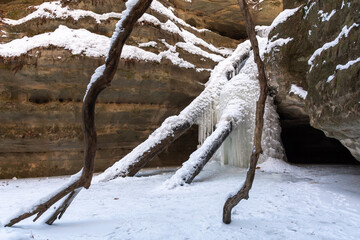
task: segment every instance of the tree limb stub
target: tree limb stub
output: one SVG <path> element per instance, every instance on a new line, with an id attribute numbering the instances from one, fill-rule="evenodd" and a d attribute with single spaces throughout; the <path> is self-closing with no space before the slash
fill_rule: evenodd
<path id="1" fill-rule="evenodd" d="M 98 95 L 108 86 L 110 85 L 117 68 L 124 43 L 131 33 L 136 22 L 141 17 L 151 4 L 152 0 L 131 0 L 126 3 L 127 8 L 123 13 L 123 17 L 116 26 L 109 52 L 104 65 L 96 70 L 102 69 L 102 72 L 95 72 L 88 87 L 88 89 L 83 101 L 82 112 L 84 139 L 85 148 L 84 155 L 84 167 L 78 179 L 64 188 L 60 188 L 57 192 L 28 211 L 20 214 L 9 221 L 5 226 L 9 227 L 33 215 L 37 214 L 35 221 L 56 202 L 67 196 L 68 196 L 58 209 L 46 222 L 51 225 L 56 219 L 61 217 L 81 189 L 90 187 L 94 169 L 94 163 L 96 151 L 97 137 L 95 126 L 95 106 Z"/>
<path id="2" fill-rule="evenodd" d="M 248 6 L 245 0 L 238 0 L 241 10 L 246 22 L 246 27 L 247 33 L 250 39 L 254 54 L 254 60 L 257 65 L 259 74 L 258 76 L 260 88 L 260 95 L 259 99 L 256 104 L 256 112 L 255 123 L 254 140 L 253 144 L 254 148 L 252 154 L 250 158 L 250 165 L 246 175 L 246 178 L 244 183 L 240 190 L 234 195 L 228 198 L 224 205 L 223 210 L 223 222 L 227 224 L 231 223 L 231 212 L 232 208 L 236 206 L 242 199 L 249 199 L 249 192 L 252 186 L 254 180 L 256 167 L 257 162 L 259 157 L 262 152 L 261 143 L 262 133 L 264 120 L 263 118 L 265 107 L 265 103 L 267 96 L 268 90 L 267 81 L 265 73 L 264 64 L 261 59 L 259 53 L 258 43 L 256 37 L 254 25 L 249 11 Z"/>

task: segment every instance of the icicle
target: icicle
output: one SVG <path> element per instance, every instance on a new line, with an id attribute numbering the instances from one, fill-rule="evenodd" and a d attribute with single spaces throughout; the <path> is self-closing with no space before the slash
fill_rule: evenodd
<path id="1" fill-rule="evenodd" d="M 221 110 L 230 108 L 226 107 L 233 102 L 235 102 L 233 111 L 237 113 L 234 117 L 234 121 L 236 121 L 236 127 L 224 142 L 221 148 L 221 155 L 222 163 L 239 167 L 248 167 L 249 158 L 251 154 L 255 117 L 256 99 L 258 99 L 258 83 L 250 78 L 247 74 L 241 73 L 236 77 L 234 78 L 225 87 L 222 92 L 219 105 Z M 230 114 L 225 112 L 221 112 L 222 115 Z"/>
<path id="2" fill-rule="evenodd" d="M 197 124 L 199 125 L 198 134 L 198 147 L 200 147 L 206 139 L 215 130 L 218 119 L 220 115 L 219 110 L 219 103 L 220 95 L 216 95 L 218 96 L 213 96 L 213 100 L 210 103 L 206 110 L 202 112 L 200 116 L 197 120 Z M 244 54 L 240 55 L 238 59 L 232 63 L 233 67 L 233 70 L 227 72 L 226 75 L 229 82 L 234 76 L 238 75 L 249 57 L 249 53 L 244 51 Z"/>
<path id="3" fill-rule="evenodd" d="M 278 113 L 277 113 L 273 98 L 268 96 L 265 107 L 264 120 L 264 125 L 262 139 L 262 143 L 263 153 L 259 159 L 259 163 L 265 162 L 267 158 L 285 159 L 285 155 L 283 147 L 281 140 L 281 130 Z"/>
<path id="4" fill-rule="evenodd" d="M 257 67 L 252 57 L 252 52 L 246 61 L 245 57 L 242 61 L 236 61 L 233 66 L 234 67 L 236 76 L 226 83 L 220 95 L 219 106 L 220 109 L 219 116 L 226 116 L 231 117 L 234 122 L 236 127 L 224 142 L 221 148 L 221 159 L 222 163 L 240 167 L 248 167 L 249 162 L 253 147 L 253 138 L 255 123 L 256 102 L 259 97 L 259 84 L 257 78 Z M 260 162 L 264 161 L 268 158 L 284 159 L 284 151 L 281 143 L 280 134 L 281 131 L 275 105 L 274 105 L 272 97 L 268 97 L 265 107 L 263 135 L 262 142 L 263 153 L 260 158 Z M 266 38 L 258 38 L 260 48 L 263 52 L 267 42 Z M 231 109 L 228 105 L 232 105 Z M 224 109 L 227 111 L 222 112 Z"/>
<path id="5" fill-rule="evenodd" d="M 252 149 L 255 123 L 255 101 L 252 100 L 253 104 L 248 104 L 246 108 L 248 112 L 244 116 L 242 120 L 238 122 L 237 128 L 230 134 L 221 147 L 221 155 L 222 163 L 234 166 L 246 168 L 248 166 Z M 276 107 L 273 102 L 273 98 L 269 96 L 266 102 L 264 118 L 264 124 L 262 142 L 263 153 L 259 159 L 259 164 L 265 161 L 269 158 L 284 159 L 284 151 L 280 136 L 281 130 L 279 121 L 279 117 L 276 111 Z"/>
<path id="6" fill-rule="evenodd" d="M 217 100 L 215 98 L 214 100 L 210 102 L 209 106 L 207 107 L 205 111 L 203 111 L 200 117 L 197 121 L 198 121 L 199 128 L 198 133 L 198 147 L 201 146 L 208 136 L 210 136 L 213 131 L 214 131 L 217 121 L 217 103 L 216 105 Z"/>

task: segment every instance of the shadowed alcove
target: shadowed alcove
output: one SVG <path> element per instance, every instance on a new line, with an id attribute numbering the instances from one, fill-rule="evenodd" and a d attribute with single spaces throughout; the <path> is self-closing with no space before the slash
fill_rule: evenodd
<path id="1" fill-rule="evenodd" d="M 327 137 L 321 130 L 316 129 L 311 126 L 308 121 L 304 121 L 300 122 L 288 120 L 281 120 L 282 131 L 281 136 L 286 153 L 287 160 L 292 163 L 317 164 L 360 164 L 351 154 L 348 149 L 341 144 L 337 139 Z"/>

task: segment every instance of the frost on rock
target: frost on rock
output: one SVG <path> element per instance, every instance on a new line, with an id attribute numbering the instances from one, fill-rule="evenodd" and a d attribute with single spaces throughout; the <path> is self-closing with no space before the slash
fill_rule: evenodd
<path id="1" fill-rule="evenodd" d="M 110 38 L 98 34 L 92 33 L 84 29 L 71 29 L 65 26 L 61 25 L 53 32 L 45 33 L 30 37 L 24 37 L 20 39 L 17 39 L 5 44 L 0 44 L 0 56 L 5 57 L 10 57 L 19 56 L 26 53 L 31 50 L 36 48 L 54 46 L 63 48 L 71 51 L 73 55 L 82 54 L 91 57 L 102 57 L 106 56 L 110 45 Z M 160 62 L 161 60 L 161 56 L 134 46 L 125 45 L 122 52 L 122 58 L 127 59 L 131 59 Z"/>
<path id="2" fill-rule="evenodd" d="M 303 99 L 305 99 L 308 93 L 307 91 L 300 87 L 294 84 L 292 84 L 290 90 L 289 89 L 289 94 L 292 93 L 296 94 L 297 95 Z"/>
<path id="3" fill-rule="evenodd" d="M 310 6 L 309 7 L 307 6 L 304 7 L 305 15 L 304 13 L 303 19 L 306 19 L 309 13 L 312 8 L 316 3 L 317 2 L 312 2 Z"/>
<path id="4" fill-rule="evenodd" d="M 54 46 L 70 50 L 74 54 L 81 54 L 91 57 L 106 57 L 110 48 L 114 40 L 122 30 L 122 23 L 137 0 L 126 1 L 126 9 L 121 13 L 106 13 L 101 15 L 90 11 L 86 11 L 79 9 L 71 9 L 67 6 L 63 8 L 60 1 L 46 2 L 40 5 L 34 7 L 36 10 L 20 20 L 4 19 L 0 19 L 4 24 L 17 25 L 22 24 L 30 20 L 38 18 L 61 19 L 66 19 L 70 17 L 77 21 L 81 18 L 90 17 L 95 19 L 99 23 L 110 18 L 121 18 L 116 25 L 114 33 L 111 38 L 101 35 L 92 33 L 84 29 L 71 29 L 65 26 L 60 25 L 54 32 L 39 34 L 32 37 L 25 37 L 8 42 L 0 45 L 0 56 L 5 57 L 10 57 L 19 56 L 28 52 L 35 48 Z M 160 14 L 169 19 L 164 23 L 152 15 L 146 13 L 137 21 L 141 24 L 145 22 L 153 25 L 173 34 L 178 34 L 185 41 L 177 43 L 173 46 L 167 44 L 168 50 L 156 54 L 142 49 L 148 47 L 156 47 L 157 43 L 154 40 L 147 43 L 140 43 L 136 46 L 124 45 L 121 57 L 127 59 L 134 59 L 144 61 L 150 61 L 161 62 L 162 59 L 168 59 L 175 65 L 185 68 L 190 68 L 194 69 L 198 72 L 206 70 L 197 67 L 193 64 L 179 57 L 178 47 L 192 54 L 210 59 L 215 62 L 219 62 L 232 53 L 234 49 L 222 48 L 218 48 L 207 42 L 181 27 L 186 27 L 198 32 L 202 32 L 206 30 L 200 30 L 187 24 L 181 19 L 175 16 L 171 9 L 166 7 L 157 1 L 153 1 L 151 7 L 155 11 Z M 1 34 L 6 37 L 6 34 Z"/>
<path id="5" fill-rule="evenodd" d="M 198 29 L 188 24 L 183 20 L 179 18 L 175 15 L 171 9 L 172 8 L 167 8 L 157 0 L 153 0 L 151 5 L 150 8 L 155 11 L 163 15 L 164 15 L 173 21 L 177 22 L 178 23 L 183 26 L 188 27 L 196 31 L 201 32 L 208 31 L 210 30 L 204 29 Z"/>
<path id="6" fill-rule="evenodd" d="M 310 65 L 310 69 L 309 72 L 311 72 L 314 66 L 314 62 L 316 57 L 321 55 L 323 52 L 332 47 L 333 47 L 340 43 L 339 42 L 341 38 L 346 37 L 344 38 L 348 37 L 349 32 L 355 27 L 359 27 L 359 24 L 355 23 L 353 23 L 350 27 L 346 26 L 343 27 L 341 31 L 335 39 L 329 42 L 325 43 L 322 47 L 315 50 L 311 57 L 310 57 L 308 61 L 308 65 Z"/>
<path id="7" fill-rule="evenodd" d="M 319 16 L 320 17 L 322 22 L 327 21 L 329 21 L 331 18 L 336 12 L 336 10 L 333 10 L 329 13 L 324 12 L 321 10 L 318 12 Z"/>
<path id="8" fill-rule="evenodd" d="M 269 28 L 269 32 L 275 28 L 281 23 L 285 22 L 288 18 L 295 14 L 301 7 L 302 6 L 292 9 L 286 9 L 279 14 L 273 21 Z"/>
<path id="9" fill-rule="evenodd" d="M 18 20 L 14 20 L 6 18 L 2 19 L 5 24 L 14 25 L 19 25 L 36 18 L 48 18 L 53 19 L 57 18 L 61 19 L 65 19 L 69 17 L 73 18 L 77 22 L 80 18 L 91 17 L 95 19 L 97 23 L 102 23 L 100 22 L 112 18 L 120 18 L 122 14 L 113 12 L 109 13 L 99 14 L 89 11 L 78 9 L 71 9 L 67 6 L 62 8 L 60 1 L 54 1 L 52 2 L 45 2 L 38 6 L 33 6 L 36 10 L 30 14 L 25 17 Z"/>
<path id="10" fill-rule="evenodd" d="M 273 41 L 271 40 L 270 39 L 266 47 L 265 52 L 266 53 L 270 53 L 274 48 L 274 51 L 280 51 L 279 49 L 275 49 L 276 47 L 280 47 L 287 44 L 288 43 L 294 39 L 289 37 L 285 39 L 284 38 L 280 38 Z"/>
<path id="11" fill-rule="evenodd" d="M 261 25 L 257 25 L 256 27 L 255 25 L 255 31 L 257 35 L 257 36 L 265 38 L 269 36 L 268 35 L 270 31 L 270 26 Z"/>
<path id="12" fill-rule="evenodd" d="M 274 20 L 270 26 L 261 31 L 261 28 L 258 28 L 260 32 L 259 36 L 266 35 L 263 37 L 267 37 L 266 33 L 269 33 L 281 23 L 285 22 L 288 18 L 295 14 L 300 8 L 299 6 L 298 8 L 290 9 L 286 9 L 277 16 Z M 285 38 L 277 38 L 278 34 L 274 36 L 268 41 L 265 51 L 263 52 L 266 53 L 270 53 L 272 50 L 277 51 L 281 51 L 275 48 L 280 47 L 288 43 L 293 40 L 293 39 L 289 37 L 284 39 Z M 264 35 L 262 32 L 264 32 L 265 31 Z"/>
<path id="13" fill-rule="evenodd" d="M 157 42 L 153 41 L 148 41 L 150 42 L 142 43 L 138 44 L 139 47 L 151 47 L 155 48 L 157 46 Z"/>
<path id="14" fill-rule="evenodd" d="M 326 82 L 328 83 L 330 82 L 334 79 L 337 72 L 338 71 L 345 70 L 349 68 L 353 65 L 359 62 L 360 62 L 360 57 L 354 60 L 351 60 L 344 65 L 342 65 L 340 64 L 336 66 L 336 69 L 334 73 L 328 77 Z"/>

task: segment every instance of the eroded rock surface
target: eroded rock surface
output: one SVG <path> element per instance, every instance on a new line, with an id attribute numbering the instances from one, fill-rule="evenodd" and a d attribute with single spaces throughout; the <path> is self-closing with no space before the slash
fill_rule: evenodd
<path id="1" fill-rule="evenodd" d="M 81 169 L 83 158 L 83 140 L 81 122 L 81 106 L 86 87 L 96 67 L 103 64 L 107 49 L 106 40 L 99 40 L 103 47 L 89 46 L 85 48 L 80 44 L 74 49 L 62 46 L 63 42 L 56 40 L 47 45 L 35 46 L 22 53 L 6 55 L 10 50 L 9 44 L 14 40 L 27 36 L 20 45 L 25 45 L 33 41 L 33 37 L 46 33 L 51 34 L 62 29 L 73 33 L 71 40 L 76 44 L 81 41 L 75 38 L 80 35 L 74 32 L 80 29 L 85 29 L 96 38 L 103 39 L 97 35 L 110 37 L 118 18 L 115 16 L 99 21 L 92 15 L 82 16 L 77 19 L 75 15 L 58 16 L 48 7 L 45 11 L 51 13 L 49 16 L 41 15 L 16 24 L 3 20 L 0 26 L 2 44 L 0 62 L 0 178 L 59 175 L 73 173 Z M 136 47 L 135 52 L 128 51 L 128 57 L 122 59 L 111 86 L 100 95 L 96 108 L 96 123 L 98 135 L 98 146 L 96 160 L 96 171 L 101 171 L 122 157 L 141 142 L 169 116 L 177 114 L 201 92 L 209 76 L 209 71 L 231 51 L 222 48 L 235 48 L 238 42 L 209 31 L 199 31 L 177 18 L 169 16 L 166 11 L 172 13 L 166 1 L 158 2 L 163 8 L 151 8 L 135 28 L 127 44 Z M 197 129 L 193 128 L 153 161 L 151 166 L 180 165 L 197 146 Z M 80 9 L 91 11 L 101 14 L 109 12 L 121 12 L 124 6 L 116 7 L 119 1 L 79 1 L 68 3 L 69 11 Z M 10 15 L 20 19 L 40 9 L 29 8 L 18 0 L 4 5 L 4 16 Z M 65 6 L 59 3 L 57 7 L 64 10 Z M 34 1 L 37 5 L 43 1 Z M 146 59 L 147 54 L 152 59 Z M 79 53 L 73 54 L 78 49 Z"/>
<path id="2" fill-rule="evenodd" d="M 285 45 L 277 44 L 266 57 L 267 61 L 267 70 L 272 84 L 278 92 L 277 97 L 280 111 L 284 113 L 286 118 L 305 118 L 309 116 L 311 125 L 321 130 L 328 136 L 340 140 L 343 145 L 347 147 L 355 158 L 360 161 L 360 9 L 359 1 L 338 1 L 334 0 L 325 2 L 319 1 L 308 1 L 305 5 L 300 7 L 298 11 L 286 21 L 279 25 L 270 33 L 269 40 L 274 43 L 288 40 Z M 292 91 L 291 86 L 296 86 L 300 89 L 307 90 L 306 98 L 301 97 L 300 91 Z M 294 113 L 286 116 L 293 109 Z"/>
<path id="3" fill-rule="evenodd" d="M 243 39 L 247 36 L 245 27 L 245 23 L 238 4 L 238 0 L 195 0 L 191 1 L 179 0 L 168 0 L 174 7 L 181 18 L 190 24 L 197 27 L 209 29 L 222 35 L 237 39 Z M 256 25 L 270 25 L 275 17 L 283 10 L 282 0 L 266 0 L 262 1 L 248 1 L 253 18 Z"/>

